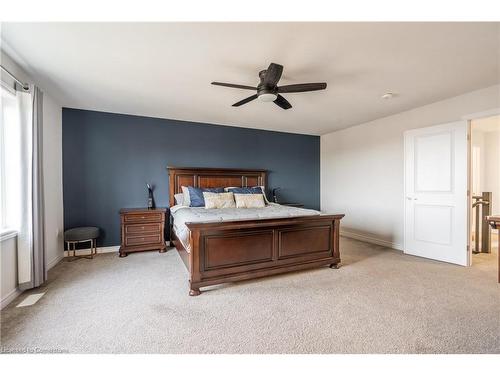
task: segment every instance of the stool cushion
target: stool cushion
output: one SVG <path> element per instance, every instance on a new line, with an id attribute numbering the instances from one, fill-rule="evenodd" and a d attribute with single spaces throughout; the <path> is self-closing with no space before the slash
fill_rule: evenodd
<path id="1" fill-rule="evenodd" d="M 99 237 L 100 229 L 96 227 L 79 227 L 75 228 L 72 228 L 64 232 L 64 241 L 80 241 L 98 238 Z"/>

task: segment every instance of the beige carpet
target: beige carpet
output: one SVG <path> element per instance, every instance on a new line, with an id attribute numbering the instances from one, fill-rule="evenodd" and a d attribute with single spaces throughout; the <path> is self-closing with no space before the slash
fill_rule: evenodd
<path id="1" fill-rule="evenodd" d="M 214 287 L 197 297 L 188 297 L 187 274 L 179 257 L 173 250 L 163 254 L 152 252 L 134 254 L 122 259 L 113 254 L 101 254 L 91 261 L 62 262 L 54 268 L 44 297 L 32 307 L 15 308 L 24 297 L 20 297 L 1 313 L 1 346 L 3 351 L 42 351 L 88 353 L 500 353 L 500 285 L 496 283 L 495 255 L 482 256 L 475 266 L 466 268 L 404 255 L 400 252 L 348 239 L 341 239 L 343 267 L 337 270 L 324 268 Z"/>

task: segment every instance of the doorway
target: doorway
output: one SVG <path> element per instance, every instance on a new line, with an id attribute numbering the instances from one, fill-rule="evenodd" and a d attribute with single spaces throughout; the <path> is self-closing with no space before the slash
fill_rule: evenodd
<path id="1" fill-rule="evenodd" d="M 483 267 L 496 267 L 498 252 L 498 231 L 492 230 L 485 220 L 485 216 L 500 214 L 500 114 L 488 117 L 470 120 L 470 191 L 469 216 L 470 230 L 469 236 L 470 250 L 470 262 L 472 266 Z"/>

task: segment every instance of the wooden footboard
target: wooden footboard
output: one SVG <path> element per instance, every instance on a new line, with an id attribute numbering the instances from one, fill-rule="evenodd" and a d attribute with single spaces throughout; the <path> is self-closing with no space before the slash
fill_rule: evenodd
<path id="1" fill-rule="evenodd" d="M 188 258 L 190 278 L 190 296 L 200 295 L 200 287 L 267 276 L 292 271 L 328 265 L 335 268 L 340 262 L 339 239 L 340 221 L 344 215 L 320 215 L 293 218 L 244 221 L 233 221 L 210 223 L 186 223 L 191 232 L 190 245 L 191 249 Z"/>

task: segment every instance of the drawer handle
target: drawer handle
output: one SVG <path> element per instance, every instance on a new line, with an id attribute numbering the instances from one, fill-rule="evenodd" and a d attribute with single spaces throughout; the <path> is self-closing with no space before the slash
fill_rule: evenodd
<path id="1" fill-rule="evenodd" d="M 145 219 L 145 216 L 141 216 L 142 219 Z"/>

